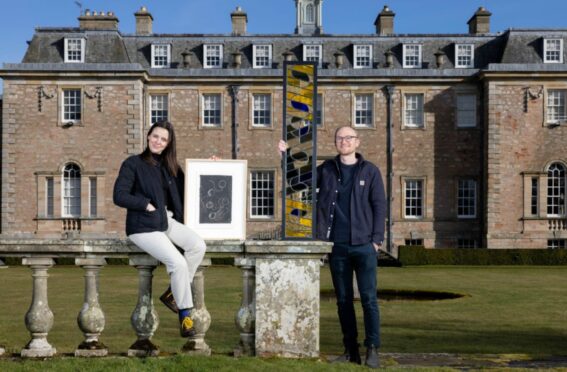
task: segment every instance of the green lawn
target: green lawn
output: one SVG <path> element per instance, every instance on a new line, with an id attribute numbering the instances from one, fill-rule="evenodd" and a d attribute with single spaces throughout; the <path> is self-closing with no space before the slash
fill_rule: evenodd
<path id="1" fill-rule="evenodd" d="M 385 289 L 416 289 L 458 292 L 467 295 L 459 299 L 434 301 L 380 301 L 383 352 L 430 352 L 549 355 L 566 355 L 567 349 L 567 267 L 500 266 L 480 267 L 447 266 L 429 267 L 379 268 L 379 287 Z M 222 370 L 223 361 L 238 342 L 238 333 L 234 325 L 234 317 L 240 303 L 241 271 L 233 267 L 214 266 L 205 271 L 207 307 L 212 317 L 212 324 L 206 338 L 216 357 L 211 360 L 196 358 L 215 370 Z M 137 287 L 137 275 L 135 269 L 122 266 L 108 266 L 102 270 L 100 280 L 100 301 L 106 316 L 106 328 L 100 340 L 108 346 L 111 354 L 121 355 L 136 338 L 128 320 L 136 303 Z M 49 304 L 55 316 L 55 324 L 48 337 L 60 355 L 72 353 L 83 337 L 76 324 L 76 318 L 83 301 L 83 273 L 81 268 L 65 266 L 51 269 L 49 281 Z M 0 270 L 0 344 L 6 348 L 7 353 L 18 353 L 30 338 L 23 319 L 31 301 L 31 270 L 25 267 L 12 267 Z M 154 299 L 160 318 L 160 326 L 153 339 L 166 355 L 177 353 L 184 342 L 178 337 L 178 323 L 175 315 L 162 306 L 157 297 L 167 285 L 167 276 L 162 266 L 155 271 Z M 340 330 L 334 300 L 323 300 L 321 304 L 321 354 L 338 354 L 342 351 Z M 128 363 L 141 363 L 135 368 L 151 368 L 153 362 L 129 362 L 127 358 L 108 361 L 129 370 Z M 271 370 L 294 368 L 282 361 L 272 362 L 268 360 L 264 367 Z M 328 268 L 322 268 L 322 289 L 330 289 L 331 283 Z M 181 369 L 201 368 L 186 366 L 184 357 L 174 357 L 169 362 Z M 320 367 L 330 368 L 327 364 L 306 361 L 308 370 L 316 370 Z M 244 357 L 241 367 L 250 370 Z M 10 367 L 24 366 L 13 362 Z M 362 322 L 358 331 L 363 336 Z M 28 367 L 34 364 L 26 362 Z"/>

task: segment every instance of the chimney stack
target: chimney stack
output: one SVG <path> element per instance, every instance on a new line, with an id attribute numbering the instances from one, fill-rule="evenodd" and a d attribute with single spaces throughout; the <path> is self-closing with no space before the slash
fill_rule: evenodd
<path id="1" fill-rule="evenodd" d="M 376 33 L 381 36 L 392 35 L 394 34 L 394 20 L 395 14 L 386 4 L 382 11 L 378 15 L 374 23 L 376 27 Z"/>
<path id="2" fill-rule="evenodd" d="M 487 10 L 483 7 L 479 7 L 479 8 L 467 23 L 468 23 L 469 27 L 469 34 L 485 34 L 490 33 L 490 16 L 493 14 Z"/>
<path id="3" fill-rule="evenodd" d="M 110 11 L 106 13 L 102 11 L 100 13 L 96 11 L 91 12 L 89 9 L 86 9 L 84 14 L 78 17 L 80 29 L 85 30 L 118 30 L 118 24 L 119 20 L 114 13 Z"/>
<path id="4" fill-rule="evenodd" d="M 153 18 L 145 6 L 142 6 L 139 11 L 134 14 L 136 19 L 136 35 L 151 35 L 153 32 L 152 26 L 153 24 Z"/>
<path id="5" fill-rule="evenodd" d="M 245 35 L 247 31 L 247 13 L 242 10 L 242 9 L 239 5 L 235 11 L 231 13 L 232 27 L 232 35 L 239 36 Z"/>

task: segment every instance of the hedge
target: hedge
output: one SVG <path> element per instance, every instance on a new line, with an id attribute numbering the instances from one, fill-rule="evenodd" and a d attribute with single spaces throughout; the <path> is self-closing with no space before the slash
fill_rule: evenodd
<path id="1" fill-rule="evenodd" d="M 567 250 L 561 249 L 450 249 L 429 249 L 419 246 L 399 246 L 398 258 L 402 265 L 567 265 Z"/>

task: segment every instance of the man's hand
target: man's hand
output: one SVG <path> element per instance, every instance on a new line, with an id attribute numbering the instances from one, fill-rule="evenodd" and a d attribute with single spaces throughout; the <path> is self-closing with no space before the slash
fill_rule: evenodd
<path id="1" fill-rule="evenodd" d="M 287 144 L 284 140 L 280 140 L 278 143 L 278 152 L 280 156 L 281 157 L 283 153 L 285 153 L 287 150 Z"/>
<path id="2" fill-rule="evenodd" d="M 377 253 L 382 246 L 382 244 L 378 244 L 373 242 L 373 244 L 372 242 L 374 248 Z"/>

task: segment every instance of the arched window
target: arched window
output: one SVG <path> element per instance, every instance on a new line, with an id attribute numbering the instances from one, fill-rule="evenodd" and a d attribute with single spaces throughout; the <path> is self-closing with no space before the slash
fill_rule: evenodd
<path id="1" fill-rule="evenodd" d="M 314 8 L 313 4 L 307 4 L 305 8 L 305 22 L 308 23 L 314 23 L 315 19 L 314 12 Z"/>
<path id="2" fill-rule="evenodd" d="M 75 163 L 70 163 L 65 166 L 63 173 L 63 209 L 62 213 L 63 217 L 80 217 L 81 213 L 81 172 L 79 167 Z"/>
<path id="3" fill-rule="evenodd" d="M 565 201 L 566 187 L 566 174 L 564 165 L 560 163 L 552 163 L 548 169 L 547 194 L 547 215 L 553 217 L 565 217 L 565 213 L 566 199 Z"/>

